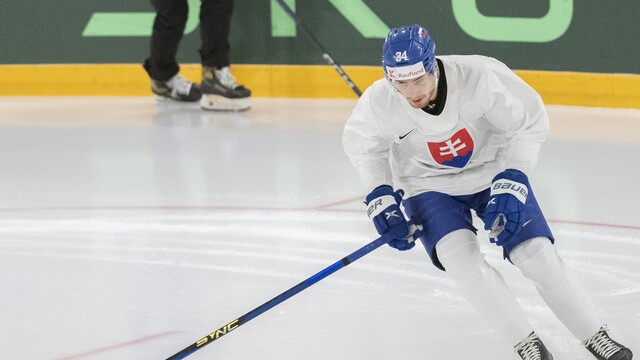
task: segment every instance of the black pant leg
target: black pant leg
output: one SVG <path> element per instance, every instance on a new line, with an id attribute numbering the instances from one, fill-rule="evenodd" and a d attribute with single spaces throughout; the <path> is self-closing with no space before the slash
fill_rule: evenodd
<path id="1" fill-rule="evenodd" d="M 230 62 L 229 55 L 229 38 L 231 18 L 233 10 L 233 0 L 201 0 L 200 23 L 200 28 L 202 41 L 202 45 L 200 50 L 201 58 L 201 62 L 203 66 L 222 67 L 229 66 Z"/>
<path id="2" fill-rule="evenodd" d="M 150 46 L 151 50 L 150 57 L 144 61 L 144 67 L 151 78 L 164 81 L 168 80 L 179 72 L 179 66 L 176 60 L 176 56 L 179 44 L 182 39 L 188 16 L 188 5 L 187 0 L 150 0 L 156 11 L 156 14 Z"/>

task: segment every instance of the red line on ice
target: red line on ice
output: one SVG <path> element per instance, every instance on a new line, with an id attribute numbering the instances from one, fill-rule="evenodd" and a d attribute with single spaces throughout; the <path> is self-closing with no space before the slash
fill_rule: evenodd
<path id="1" fill-rule="evenodd" d="M 71 360 L 80 359 L 91 356 L 96 354 L 101 353 L 112 351 L 117 349 L 131 346 L 136 345 L 170 335 L 176 334 L 176 331 L 169 331 L 136 339 L 122 343 L 112 345 L 99 348 L 81 353 L 68 356 L 61 358 L 55 360 Z"/>

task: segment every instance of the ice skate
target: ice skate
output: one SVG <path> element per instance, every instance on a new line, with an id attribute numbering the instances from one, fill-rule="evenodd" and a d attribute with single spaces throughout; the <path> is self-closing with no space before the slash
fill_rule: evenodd
<path id="1" fill-rule="evenodd" d="M 611 339 L 607 332 L 608 328 L 605 324 L 594 336 L 584 342 L 584 346 L 599 360 L 631 360 L 633 357 L 632 352 L 627 348 Z"/>
<path id="2" fill-rule="evenodd" d="M 202 83 L 201 86 L 203 93 L 200 103 L 202 108 L 206 110 L 233 111 L 242 111 L 250 108 L 250 101 L 251 91 L 243 86 L 236 83 L 234 78 L 230 71 L 229 67 L 224 67 L 221 69 L 216 69 L 212 67 L 203 67 Z"/>
<path id="3" fill-rule="evenodd" d="M 553 356 L 551 354 L 546 348 L 539 337 L 533 331 L 530 335 L 514 347 L 516 352 L 522 360 L 553 360 Z"/>
<path id="4" fill-rule="evenodd" d="M 179 75 L 175 75 L 169 81 L 163 81 L 152 79 L 151 84 L 151 90 L 159 99 L 168 99 L 187 102 L 194 102 L 200 100 L 202 93 L 200 89 L 197 85 L 190 82 L 186 79 Z"/>

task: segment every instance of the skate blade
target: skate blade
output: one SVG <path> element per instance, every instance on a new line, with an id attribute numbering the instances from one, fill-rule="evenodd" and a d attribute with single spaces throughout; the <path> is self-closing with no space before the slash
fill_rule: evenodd
<path id="1" fill-rule="evenodd" d="M 204 94 L 200 100 L 200 104 L 202 108 L 206 110 L 219 111 L 244 111 L 249 109 L 251 105 L 250 98 L 232 99 L 217 95 L 210 95 Z"/>

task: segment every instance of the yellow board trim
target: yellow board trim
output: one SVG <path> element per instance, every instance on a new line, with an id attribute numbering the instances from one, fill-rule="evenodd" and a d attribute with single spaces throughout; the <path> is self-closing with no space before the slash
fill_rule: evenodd
<path id="1" fill-rule="evenodd" d="M 150 96 L 149 79 L 139 64 L 61 64 L 57 65 L 0 65 L 0 96 Z M 608 74 L 569 72 L 529 71 L 515 72 L 541 94 L 546 104 L 553 104 L 618 108 L 640 108 L 640 74 Z M 331 67 L 310 65 L 232 65 L 232 71 L 238 81 L 252 90 L 255 97 L 319 98 L 356 98 L 356 96 Z M 344 66 L 344 70 L 362 90 L 383 76 L 381 66 Z M 200 65 L 190 64 L 181 66 L 181 74 L 191 80 L 198 82 L 200 78 Z"/>

